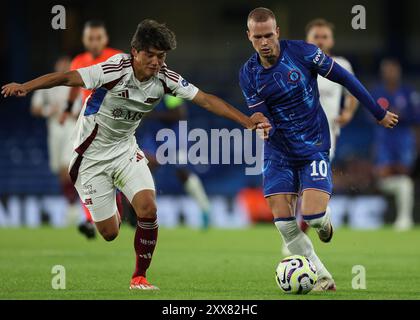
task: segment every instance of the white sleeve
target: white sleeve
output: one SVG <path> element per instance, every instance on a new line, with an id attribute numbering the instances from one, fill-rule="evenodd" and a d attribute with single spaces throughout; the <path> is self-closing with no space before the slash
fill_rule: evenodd
<path id="1" fill-rule="evenodd" d="M 102 68 L 100 64 L 96 64 L 98 65 L 95 65 L 79 69 L 77 69 L 84 83 L 84 88 L 89 89 L 93 89 L 101 87 L 105 82 L 104 81 L 104 74 Z"/>
<path id="2" fill-rule="evenodd" d="M 197 87 L 190 83 L 181 76 L 175 72 L 168 69 L 165 64 L 160 71 L 159 77 L 164 83 L 166 92 L 175 96 L 183 99 L 190 100 L 194 99 L 199 90 Z"/>
<path id="3" fill-rule="evenodd" d="M 95 89 L 100 87 L 106 84 L 119 79 L 126 74 L 129 68 L 131 68 L 131 59 L 129 55 L 123 54 L 118 54 L 113 56 L 106 61 L 95 65 L 84 68 L 77 69 L 77 70 L 81 76 L 84 83 L 84 87 L 87 89 Z"/>

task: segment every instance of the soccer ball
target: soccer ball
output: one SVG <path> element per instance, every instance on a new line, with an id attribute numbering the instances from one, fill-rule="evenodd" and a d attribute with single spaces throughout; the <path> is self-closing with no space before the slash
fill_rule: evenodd
<path id="1" fill-rule="evenodd" d="M 295 255 L 284 258 L 278 265 L 275 274 L 275 279 L 277 284 L 284 293 L 291 294 L 306 294 L 312 290 L 317 280 L 316 268 L 312 262 L 306 257 L 298 255 Z"/>

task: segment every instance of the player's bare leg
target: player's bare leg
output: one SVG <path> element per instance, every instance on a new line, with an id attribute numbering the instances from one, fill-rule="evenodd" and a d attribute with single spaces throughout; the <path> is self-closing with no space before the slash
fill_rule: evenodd
<path id="1" fill-rule="evenodd" d="M 267 198 L 270 207 L 273 213 L 275 224 L 281 235 L 289 251 L 294 255 L 302 255 L 308 257 L 316 266 L 320 284 L 313 289 L 317 291 L 331 290 L 335 290 L 335 286 L 331 275 L 316 254 L 311 241 L 306 234 L 301 231 L 294 216 L 297 195 L 291 194 L 278 194 Z M 328 287 L 323 283 L 326 281 L 328 282 Z"/>
<path id="2" fill-rule="evenodd" d="M 329 193 L 314 189 L 308 189 L 303 192 L 301 212 L 304 220 L 312 227 L 316 230 L 321 241 L 328 242 L 331 240 L 333 233 L 333 229 L 330 217 L 330 211 L 328 204 L 330 197 Z M 321 263 L 320 267 L 317 265 L 318 280 L 313 290 L 316 291 L 335 291 L 336 289 L 335 283 L 331 275 L 325 267 Z"/>
<path id="3" fill-rule="evenodd" d="M 142 190 L 133 196 L 132 205 L 136 213 L 138 222 L 136 228 L 134 242 L 134 246 L 136 254 L 136 264 L 130 285 L 130 289 L 155 290 L 159 288 L 150 284 L 146 279 L 146 272 L 150 265 L 154 250 L 156 245 L 158 233 L 158 229 L 156 209 L 155 194 L 154 190 Z"/>
<path id="4" fill-rule="evenodd" d="M 110 241 L 114 240 L 118 235 L 121 221 L 120 219 L 117 211 L 113 216 L 105 220 L 97 222 L 95 222 L 96 227 L 98 231 L 106 241 Z"/>

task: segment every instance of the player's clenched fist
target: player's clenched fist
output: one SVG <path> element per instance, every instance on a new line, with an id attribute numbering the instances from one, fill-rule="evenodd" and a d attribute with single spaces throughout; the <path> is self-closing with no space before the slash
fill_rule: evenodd
<path id="1" fill-rule="evenodd" d="M 395 114 L 391 112 L 387 111 L 387 112 L 384 118 L 380 121 L 378 123 L 386 128 L 394 128 L 398 123 L 398 115 Z"/>
<path id="2" fill-rule="evenodd" d="M 1 93 L 4 97 L 13 96 L 24 97 L 28 93 L 27 90 L 24 85 L 17 83 L 10 83 L 3 86 L 2 85 L 2 89 Z"/>
<path id="3" fill-rule="evenodd" d="M 256 128 L 257 132 L 262 139 L 268 139 L 269 133 L 269 132 L 272 128 L 272 127 L 268 119 L 260 112 L 255 112 L 251 117 L 252 123 L 256 124 Z"/>

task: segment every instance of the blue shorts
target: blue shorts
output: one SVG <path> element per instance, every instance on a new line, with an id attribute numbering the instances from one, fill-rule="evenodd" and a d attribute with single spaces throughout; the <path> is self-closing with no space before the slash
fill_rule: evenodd
<path id="1" fill-rule="evenodd" d="M 331 195 L 333 186 L 332 181 L 332 172 L 328 152 L 315 153 L 309 160 L 285 161 L 265 160 L 263 172 L 263 180 L 264 196 L 266 197 L 277 194 L 300 194 L 304 191 L 310 189 L 320 190 Z"/>
<path id="2" fill-rule="evenodd" d="M 376 157 L 375 162 L 377 166 L 400 165 L 404 166 L 411 169 L 414 165 L 417 156 L 416 152 L 416 148 L 414 139 L 410 135 L 402 138 L 397 141 L 387 141 L 381 140 L 377 141 L 376 148 Z"/>

